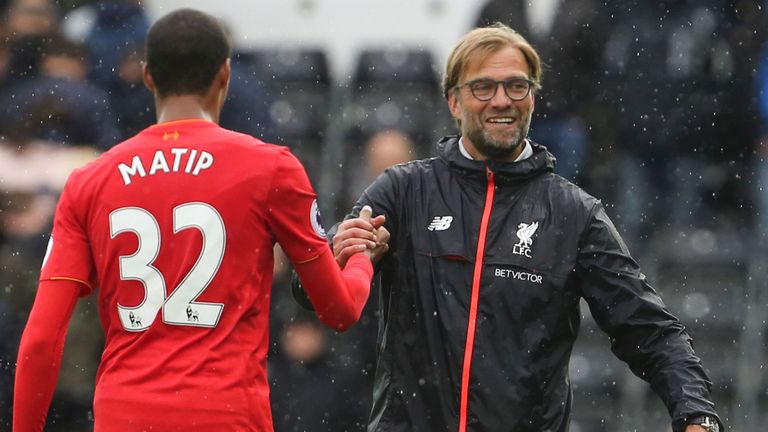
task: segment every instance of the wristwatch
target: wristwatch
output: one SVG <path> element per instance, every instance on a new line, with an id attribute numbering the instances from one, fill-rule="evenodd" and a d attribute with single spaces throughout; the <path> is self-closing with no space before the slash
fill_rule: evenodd
<path id="1" fill-rule="evenodd" d="M 702 415 L 689 420 L 687 424 L 690 425 L 697 425 L 701 426 L 708 432 L 720 432 L 719 424 L 716 418 L 712 416 L 706 415 Z"/>

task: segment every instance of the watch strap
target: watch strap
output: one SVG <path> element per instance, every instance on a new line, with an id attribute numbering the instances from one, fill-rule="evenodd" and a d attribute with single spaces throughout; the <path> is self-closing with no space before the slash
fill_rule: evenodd
<path id="1" fill-rule="evenodd" d="M 707 429 L 708 432 L 720 432 L 719 422 L 716 417 L 709 415 L 700 415 L 688 420 L 687 425 L 699 425 Z"/>

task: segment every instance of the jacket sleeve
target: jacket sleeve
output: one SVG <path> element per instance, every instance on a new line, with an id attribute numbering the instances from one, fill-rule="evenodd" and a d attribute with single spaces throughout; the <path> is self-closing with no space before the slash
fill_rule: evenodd
<path id="1" fill-rule="evenodd" d="M 350 213 L 346 215 L 345 219 L 357 218 L 363 206 L 367 205 L 371 206 L 373 217 L 383 214 L 387 217 L 384 226 L 390 233 L 389 254 L 393 253 L 396 248 L 397 231 L 398 221 L 400 216 L 397 211 L 397 199 L 400 195 L 401 188 L 404 177 L 402 172 L 402 168 L 389 168 L 382 173 L 374 182 L 365 189 L 354 205 Z M 336 225 L 331 232 L 335 233 Z"/>
<path id="2" fill-rule="evenodd" d="M 664 402 L 672 418 L 674 431 L 682 431 L 688 419 L 701 414 L 716 415 L 710 395 L 711 383 L 691 345 L 691 339 L 680 321 L 668 311 L 662 300 L 646 280 L 638 265 L 631 256 L 613 224 L 606 214 L 602 205 L 598 201 L 592 210 L 581 238 L 578 260 L 581 293 L 588 304 L 597 323 L 611 338 L 612 350 L 617 357 L 628 364 L 634 374 L 650 383 L 653 390 Z"/>

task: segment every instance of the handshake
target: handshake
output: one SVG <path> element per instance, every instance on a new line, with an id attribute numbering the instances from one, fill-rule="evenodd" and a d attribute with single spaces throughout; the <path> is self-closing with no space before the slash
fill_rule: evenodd
<path id="1" fill-rule="evenodd" d="M 348 259 L 356 253 L 364 252 L 374 264 L 389 250 L 388 242 L 391 235 L 383 225 L 386 219 L 383 214 L 372 218 L 372 208 L 365 204 L 357 218 L 348 219 L 339 224 L 333 239 L 333 248 L 334 256 L 340 267 L 344 268 Z"/>
<path id="2" fill-rule="evenodd" d="M 362 208 L 358 217 L 345 220 L 335 227 L 336 232 L 333 237 L 333 252 L 338 265 L 343 269 L 350 257 L 357 253 L 366 253 L 374 266 L 389 249 L 388 242 L 391 234 L 383 225 L 385 221 L 385 215 L 380 215 L 372 219 L 372 208 L 367 205 Z M 291 288 L 294 300 L 306 310 L 315 310 L 307 295 L 297 274 L 294 272 L 292 277 Z"/>

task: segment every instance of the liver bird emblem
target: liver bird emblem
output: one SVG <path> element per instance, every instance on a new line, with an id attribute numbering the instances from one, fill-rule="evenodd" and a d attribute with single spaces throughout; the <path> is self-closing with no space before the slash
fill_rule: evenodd
<path id="1" fill-rule="evenodd" d="M 529 248 L 533 242 L 532 237 L 539 225 L 537 221 L 531 224 L 521 223 L 518 225 L 518 229 L 516 233 L 519 239 L 519 243 L 515 246 L 525 249 Z"/>

